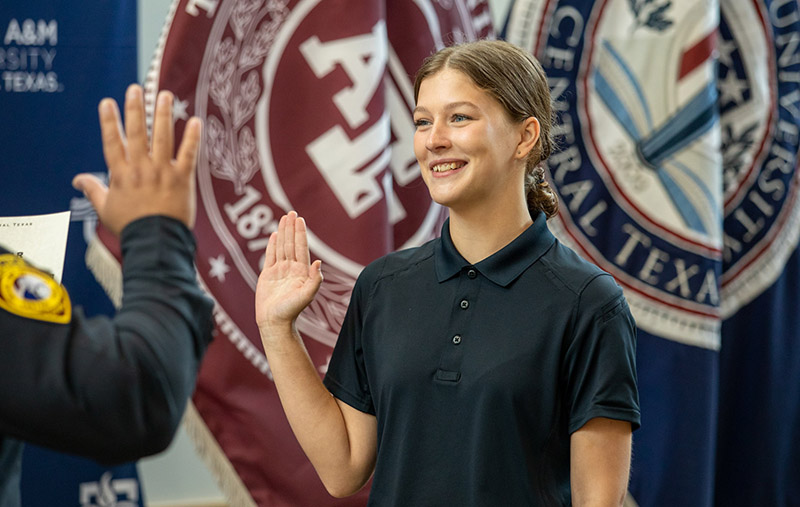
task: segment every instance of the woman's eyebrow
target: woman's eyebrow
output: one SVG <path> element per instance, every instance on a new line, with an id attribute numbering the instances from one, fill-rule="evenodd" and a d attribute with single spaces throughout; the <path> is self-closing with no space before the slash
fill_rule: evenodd
<path id="1" fill-rule="evenodd" d="M 459 101 L 446 104 L 443 108 L 447 111 L 464 107 L 469 107 L 477 110 L 477 106 L 473 103 L 468 101 Z M 419 112 L 424 113 L 429 113 L 428 109 L 422 106 L 416 106 L 412 112 L 412 114 Z"/>

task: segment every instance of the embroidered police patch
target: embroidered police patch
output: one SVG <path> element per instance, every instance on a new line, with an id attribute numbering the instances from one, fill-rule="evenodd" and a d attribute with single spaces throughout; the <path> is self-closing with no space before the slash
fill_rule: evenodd
<path id="1" fill-rule="evenodd" d="M 71 304 L 66 290 L 51 277 L 45 273 L 26 264 L 18 257 L 12 254 L 2 254 L 0 258 L 0 308 L 19 316 L 26 318 L 50 322 L 63 323 L 69 322 L 71 317 Z"/>

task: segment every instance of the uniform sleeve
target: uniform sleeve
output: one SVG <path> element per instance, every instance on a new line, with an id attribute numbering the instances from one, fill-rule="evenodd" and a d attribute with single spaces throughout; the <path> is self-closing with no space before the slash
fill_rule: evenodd
<path id="1" fill-rule="evenodd" d="M 128 461 L 159 452 L 169 445 L 193 390 L 199 364 L 211 338 L 211 300 L 199 289 L 193 264 L 195 244 L 192 234 L 182 223 L 168 217 L 148 217 L 129 224 L 122 233 L 121 241 L 123 260 L 123 303 L 114 319 L 103 317 L 87 319 L 78 307 L 68 323 L 61 324 L 22 317 L 0 309 L 0 434 L 109 463 Z"/>
<path id="2" fill-rule="evenodd" d="M 631 422 L 633 430 L 640 426 L 640 413 L 635 360 L 636 332 L 635 323 L 623 294 L 610 275 L 599 275 L 590 281 L 581 293 L 573 320 L 575 326 L 570 340 L 567 344 L 563 368 L 566 388 L 565 402 L 568 408 L 569 433 L 576 431 L 592 418 L 601 417 Z"/>
<path id="3" fill-rule="evenodd" d="M 371 276 L 374 266 L 369 265 L 361 274 L 355 284 L 347 312 L 324 379 L 324 384 L 335 397 L 360 411 L 373 415 L 375 414 L 364 357 L 364 338 L 363 334 L 365 314 L 367 314 Z"/>

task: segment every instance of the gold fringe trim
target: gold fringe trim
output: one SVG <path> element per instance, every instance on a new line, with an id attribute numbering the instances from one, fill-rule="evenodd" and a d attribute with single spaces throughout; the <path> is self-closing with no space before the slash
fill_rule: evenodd
<path id="1" fill-rule="evenodd" d="M 220 489 L 225 496 L 231 507 L 257 507 L 246 487 L 190 399 L 181 422 L 195 447 L 195 450 L 215 478 Z M 117 309 L 122 305 L 122 273 L 120 264 L 96 235 L 88 244 L 85 256 L 86 265 L 103 288 Z"/>
<path id="2" fill-rule="evenodd" d="M 226 497 L 231 507 L 257 507 L 246 487 L 211 432 L 208 428 L 194 405 L 190 400 L 183 418 L 183 425 L 187 434 L 194 444 L 196 452 L 209 469 L 215 478 L 220 489 Z"/>

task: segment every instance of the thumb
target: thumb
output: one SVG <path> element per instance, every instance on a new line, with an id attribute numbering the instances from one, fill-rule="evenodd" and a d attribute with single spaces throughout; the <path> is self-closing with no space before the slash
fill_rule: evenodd
<path id="1" fill-rule="evenodd" d="M 76 175 L 72 181 L 72 184 L 75 189 L 83 192 L 94 208 L 99 214 L 104 209 L 108 193 L 108 189 L 105 184 L 93 175 L 84 173 Z"/>
<path id="2" fill-rule="evenodd" d="M 322 267 L 322 261 L 318 259 L 313 262 L 309 267 L 309 277 L 313 279 L 316 284 L 321 284 L 323 280 Z"/>
<path id="3" fill-rule="evenodd" d="M 311 289 L 315 295 L 317 291 L 318 291 L 323 281 L 322 266 L 322 261 L 318 259 L 313 262 L 309 267 L 308 275 L 311 282 Z"/>

